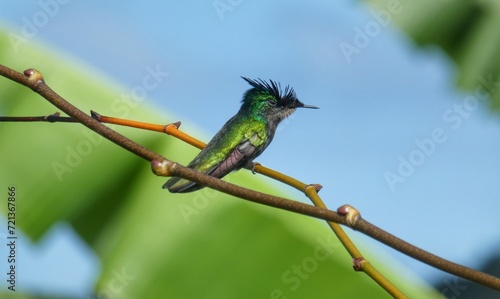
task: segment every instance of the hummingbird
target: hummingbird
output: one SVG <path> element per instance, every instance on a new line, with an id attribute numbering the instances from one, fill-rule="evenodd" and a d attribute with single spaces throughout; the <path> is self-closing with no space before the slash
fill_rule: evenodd
<path id="1" fill-rule="evenodd" d="M 280 84 L 272 80 L 268 82 L 260 79 L 254 80 L 244 77 L 240 77 L 253 86 L 243 96 L 241 107 L 235 116 L 229 119 L 216 135 L 212 138 L 204 149 L 189 163 L 187 167 L 218 178 L 222 178 L 233 170 L 237 170 L 248 165 L 267 148 L 273 138 L 279 123 L 294 112 L 298 108 L 306 108 L 319 109 L 318 107 L 304 104 L 298 99 L 293 88 L 287 85 L 283 91 Z M 164 184 L 162 188 L 166 188 L 172 193 L 187 193 L 203 188 L 203 186 L 179 177 L 173 177 Z"/>

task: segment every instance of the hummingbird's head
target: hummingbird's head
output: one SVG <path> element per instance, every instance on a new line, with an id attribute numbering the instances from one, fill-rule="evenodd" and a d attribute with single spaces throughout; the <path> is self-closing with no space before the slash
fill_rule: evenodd
<path id="1" fill-rule="evenodd" d="M 245 77 L 241 77 L 253 87 L 243 95 L 242 105 L 241 109 L 265 118 L 277 124 L 290 115 L 298 108 L 307 108 L 318 109 L 318 107 L 303 104 L 297 97 L 293 88 L 286 86 L 284 90 L 282 90 L 280 84 L 270 79 L 269 83 L 261 79 L 253 80 Z"/>

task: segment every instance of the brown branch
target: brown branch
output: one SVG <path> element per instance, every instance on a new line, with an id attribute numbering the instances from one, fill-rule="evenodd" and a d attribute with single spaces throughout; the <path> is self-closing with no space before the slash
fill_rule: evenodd
<path id="1" fill-rule="evenodd" d="M 326 209 L 305 204 L 291 200 L 262 193 L 237 186 L 182 166 L 169 160 L 121 135 L 105 126 L 90 116 L 84 113 L 66 101 L 46 85 L 40 73 L 32 69 L 27 70 L 22 74 L 0 64 L 0 75 L 17 82 L 32 89 L 68 115 L 97 133 L 125 149 L 151 162 L 153 172 L 158 175 L 165 176 L 178 176 L 217 190 L 254 202 L 301 214 L 349 226 L 401 252 L 441 270 L 500 291 L 500 279 L 489 275 L 451 262 L 441 258 L 408 243 L 363 220 L 355 208 L 343 206 L 338 209 L 338 213 Z"/>
<path id="2" fill-rule="evenodd" d="M 454 263 L 415 246 L 373 225 L 359 216 L 352 221 L 348 221 L 348 226 L 387 245 L 388 246 L 420 261 L 441 270 L 454 275 L 489 287 L 500 291 L 500 279 L 482 272 Z M 347 206 L 343 206 L 338 209 L 339 212 Z"/>
<path id="3" fill-rule="evenodd" d="M 362 271 L 366 274 L 395 298 L 407 298 L 404 294 L 375 268 L 372 264 L 365 260 L 361 253 L 339 224 L 331 221 L 326 221 L 329 226 L 347 251 L 353 259 L 354 267 L 355 271 Z M 315 206 L 328 209 L 318 194 L 322 187 L 320 184 L 312 184 L 308 185 L 296 179 L 256 163 L 252 170 L 281 182 L 297 189 L 302 192 L 312 201 Z M 357 266 L 356 261 L 364 261 Z"/>
<path id="4" fill-rule="evenodd" d="M 354 244 L 343 230 L 340 225 L 334 222 L 328 221 L 327 222 L 353 259 L 353 261 L 358 261 L 363 260 L 359 267 L 354 267 L 358 271 L 362 271 L 371 277 L 374 281 L 385 289 L 390 294 L 396 298 L 406 298 L 406 296 L 367 261 L 362 256 Z M 130 120 L 105 116 L 101 115 L 95 111 L 91 111 L 91 116 L 95 119 L 102 123 L 108 123 L 142 129 L 151 131 L 164 132 L 198 148 L 203 149 L 206 144 L 178 130 L 181 122 L 165 125 L 158 125 Z M 271 178 L 293 187 L 306 194 L 311 200 L 315 206 L 328 209 L 320 198 L 317 193 L 321 189 L 321 185 L 307 185 L 295 179 L 256 163 L 253 167 L 249 165 L 245 168 L 267 176 Z M 0 117 L 0 121 L 50 121 L 48 122 L 59 121 L 75 122 L 77 121 L 69 117 L 60 117 L 57 112 L 56 114 L 43 117 Z M 166 169 L 162 169 L 162 164 L 159 160 L 152 163 L 153 172 L 160 175 Z"/>
<path id="5" fill-rule="evenodd" d="M 0 116 L 0 122 L 48 122 L 55 123 L 53 122 L 75 123 L 79 123 L 78 121 L 70 117 L 61 117 L 59 112 L 50 115 L 44 116 L 21 117 L 19 117 Z"/>
<path id="6" fill-rule="evenodd" d="M 333 211 L 327 210 L 299 202 L 246 189 L 193 170 L 171 161 L 114 131 L 72 105 L 56 93 L 45 83 L 41 73 L 33 69 L 27 69 L 24 73 L 20 73 L 0 64 L 0 75 L 19 83 L 33 90 L 68 115 L 92 130 L 121 147 L 151 162 L 154 173 L 161 176 L 176 176 L 191 180 L 208 187 L 258 203 L 313 217 L 345 224 L 344 218 Z"/>

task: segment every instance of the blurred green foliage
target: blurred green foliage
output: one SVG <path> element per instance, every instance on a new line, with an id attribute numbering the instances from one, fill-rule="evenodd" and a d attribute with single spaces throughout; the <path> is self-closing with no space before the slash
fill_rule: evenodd
<path id="1" fill-rule="evenodd" d="M 31 239 L 38 240 L 57 222 L 68 222 L 80 237 L 91 247 L 102 263 L 102 270 L 95 288 L 97 298 L 380 298 L 387 298 L 388 294 L 365 275 L 353 271 L 350 258 L 322 221 L 243 201 L 209 189 L 183 195 L 169 193 L 160 187 L 166 179 L 152 175 L 149 164 L 78 124 L 70 123 L 0 123 L 0 183 L 4 191 L 8 185 L 15 185 L 18 191 L 17 208 L 18 227 Z M 47 84 L 72 103 L 84 111 L 94 110 L 103 114 L 163 124 L 178 120 L 167 113 L 160 113 L 143 102 L 134 107 L 120 101 L 120 95 L 129 92 L 88 67 L 52 49 L 45 49 L 31 42 L 16 51 L 12 48 L 9 33 L 0 32 L 0 62 L 19 71 L 33 67 L 41 71 Z M 49 115 L 57 109 L 28 89 L 4 78 L 0 78 L 0 111 L 2 115 L 15 116 Z M 187 163 L 198 151 L 188 145 L 161 134 L 113 126 L 119 132 L 175 161 Z M 435 291 L 424 285 L 407 270 L 372 256 L 365 250 L 369 259 L 411 298 L 437 298 Z M 264 192 L 283 195 L 266 179 L 241 171 L 229 176 L 227 180 Z M 23 297 L 17 292 L 19 298 L 37 298 L 37 294 L 27 294 Z M 0 209 L 5 214 L 7 205 L 1 204 Z M 53 263 L 65 263 L 64 257 Z M 296 191 L 293 196 L 302 198 Z"/>
<path id="2" fill-rule="evenodd" d="M 498 58 L 500 54 L 500 1 L 494 0 L 483 0 L 479 1 L 461 0 L 449 1 L 437 0 L 367 0 L 379 12 L 394 12 L 380 16 L 385 20 L 400 28 L 420 46 L 437 46 L 447 53 L 457 66 L 457 83 L 458 87 L 474 92 L 480 92 L 479 88 L 485 88 L 490 96 L 490 107 L 497 112 L 500 108 L 500 62 Z"/>

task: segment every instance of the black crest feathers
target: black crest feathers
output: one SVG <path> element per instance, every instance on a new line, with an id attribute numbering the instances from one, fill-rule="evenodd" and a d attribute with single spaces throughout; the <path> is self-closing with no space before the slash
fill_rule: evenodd
<path id="1" fill-rule="evenodd" d="M 283 91 L 281 88 L 281 84 L 269 79 L 269 83 L 259 78 L 260 79 L 253 80 L 242 76 L 241 78 L 247 82 L 253 87 L 259 91 L 265 92 L 270 94 L 280 101 L 284 101 L 285 102 L 297 100 L 296 94 L 293 88 L 287 85 Z"/>

